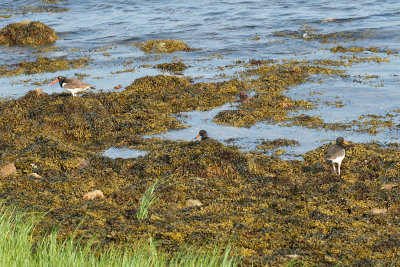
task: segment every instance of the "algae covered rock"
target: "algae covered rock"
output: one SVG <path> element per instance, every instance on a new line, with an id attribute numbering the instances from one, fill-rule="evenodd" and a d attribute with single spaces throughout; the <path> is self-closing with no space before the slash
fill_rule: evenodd
<path id="1" fill-rule="evenodd" d="M 41 45 L 46 45 L 55 42 L 58 37 L 53 29 L 46 25 L 40 22 L 36 21 L 25 20 L 17 23 L 10 24 L 3 28 L 0 32 L 0 45 L 30 45 L 34 46 Z"/>
<path id="2" fill-rule="evenodd" d="M 173 62 L 171 63 L 164 63 L 155 65 L 155 68 L 160 69 L 164 71 L 168 71 L 172 73 L 179 72 L 181 72 L 188 68 L 187 65 L 181 62 Z"/>
<path id="3" fill-rule="evenodd" d="M 147 52 L 170 53 L 177 51 L 189 51 L 191 50 L 189 46 L 185 43 L 183 41 L 177 40 L 150 40 L 141 43 L 139 42 L 133 44 L 134 46 L 138 46 L 140 47 L 142 51 Z"/>

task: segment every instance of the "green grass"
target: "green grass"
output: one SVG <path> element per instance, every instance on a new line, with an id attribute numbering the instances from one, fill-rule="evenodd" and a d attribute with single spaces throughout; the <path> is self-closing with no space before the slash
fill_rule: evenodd
<path id="1" fill-rule="evenodd" d="M 158 181 L 157 181 L 149 187 L 144 193 L 142 197 L 140 206 L 138 211 L 136 215 L 139 221 L 146 219 L 148 216 L 148 210 L 149 208 L 153 203 L 156 199 L 156 197 L 154 193 L 156 187 L 158 183 Z"/>
<path id="2" fill-rule="evenodd" d="M 201 252 L 198 248 L 192 247 L 182 250 L 169 257 L 166 253 L 160 252 L 152 238 L 145 242 L 139 243 L 129 248 L 116 248 L 103 252 L 98 249 L 93 249 L 92 243 L 88 242 L 83 245 L 73 237 L 63 241 L 58 240 L 57 232 L 52 232 L 36 241 L 32 233 L 35 226 L 40 222 L 41 216 L 34 214 L 17 212 L 17 211 L 4 208 L 0 210 L 0 266 L 58 266 L 62 267 L 95 266 L 150 266 L 159 267 L 168 266 L 238 266 L 238 260 L 229 256 L 231 246 L 227 246 L 224 250 L 217 247 L 210 253 Z"/>

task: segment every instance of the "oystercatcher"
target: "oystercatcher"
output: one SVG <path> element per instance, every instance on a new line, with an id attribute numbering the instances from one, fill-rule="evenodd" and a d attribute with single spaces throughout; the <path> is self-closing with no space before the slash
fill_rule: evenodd
<path id="1" fill-rule="evenodd" d="M 204 130 L 200 130 L 198 135 L 194 138 L 197 139 L 199 137 L 201 137 L 201 141 L 208 142 L 218 142 L 218 141 L 210 137 L 208 137 L 208 135 L 206 131 Z"/>
<path id="2" fill-rule="evenodd" d="M 58 76 L 57 79 L 56 79 L 48 85 L 48 86 L 52 85 L 57 82 L 59 82 L 60 86 L 70 92 L 71 92 L 72 96 L 76 96 L 76 93 L 90 88 L 92 89 L 96 88 L 93 85 L 87 84 L 80 80 L 75 78 L 67 78 L 63 76 Z"/>
<path id="3" fill-rule="evenodd" d="M 336 144 L 328 148 L 326 156 L 326 160 L 332 162 L 332 164 L 335 174 L 340 176 L 340 169 L 341 163 L 345 156 L 345 150 L 343 146 L 343 144 L 349 145 L 348 144 L 344 139 L 343 137 L 338 137 L 336 140 Z M 336 172 L 335 163 L 339 164 L 338 165 L 338 172 Z"/>

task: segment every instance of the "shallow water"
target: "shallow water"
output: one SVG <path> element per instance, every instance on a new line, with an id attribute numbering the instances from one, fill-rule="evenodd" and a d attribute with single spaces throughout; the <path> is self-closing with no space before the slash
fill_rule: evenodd
<path id="1" fill-rule="evenodd" d="M 111 147 L 103 152 L 102 151 L 102 155 L 107 157 L 115 159 L 118 158 L 124 158 L 122 159 L 129 158 L 135 158 L 140 156 L 144 156 L 149 153 L 148 152 L 134 149 L 120 148 Z"/>
<path id="2" fill-rule="evenodd" d="M 92 59 L 88 67 L 61 72 L 0 78 L 0 97 L 18 97 L 37 87 L 33 82 L 43 82 L 42 88 L 46 93 L 63 92 L 59 86 L 46 86 L 47 82 L 59 75 L 72 76 L 76 73 L 87 74 L 85 82 L 96 85 L 97 90 L 112 91 L 115 85 L 128 86 L 134 79 L 147 75 L 155 75 L 163 72 L 146 65 L 181 60 L 190 67 L 183 74 L 198 81 L 216 81 L 240 71 L 240 67 L 225 68 L 238 60 L 261 59 L 338 59 L 343 53 L 330 53 L 329 48 L 339 44 L 325 44 L 313 39 L 276 37 L 273 32 L 299 32 L 306 25 L 321 34 L 344 32 L 365 34 L 365 38 L 344 44 L 350 46 L 377 47 L 398 52 L 400 40 L 400 3 L 396 1 L 297 1 L 164 1 L 81 1 L 75 0 L 61 1 L 57 4 L 48 4 L 44 1 L 19 0 L 0 2 L 0 15 L 14 15 L 9 18 L 0 18 L 0 27 L 25 19 L 38 20 L 52 27 L 61 38 L 56 42 L 57 50 L 38 54 L 37 48 L 23 47 L 0 47 L 0 64 L 12 64 L 25 60 L 34 60 L 36 56 L 66 56 L 71 59 L 77 57 L 88 56 Z M 383 114 L 399 108 L 398 101 L 400 97 L 398 72 L 400 61 L 398 55 L 374 54 L 366 52 L 363 54 L 388 58 L 390 62 L 379 63 L 371 62 L 356 64 L 345 68 L 349 78 L 332 77 L 324 78 L 322 83 L 306 83 L 285 92 L 292 98 L 323 102 L 341 101 L 344 106 L 340 108 L 333 106 L 321 105 L 316 109 L 304 113 L 318 116 L 329 122 L 344 122 L 356 119 L 363 114 Z M 398 130 L 385 130 L 377 135 L 361 134 L 352 131 L 340 132 L 329 132 L 296 127 L 285 127 L 260 123 L 250 128 L 225 127 L 212 123 L 212 119 L 220 109 L 207 112 L 190 112 L 184 115 L 186 124 L 192 127 L 166 133 L 158 136 L 164 138 L 192 140 L 200 129 L 206 129 L 212 137 L 225 142 L 234 137 L 234 143 L 246 150 L 253 150 L 261 141 L 279 138 L 294 139 L 300 142 L 300 146 L 285 148 L 288 157 L 300 154 L 333 140 L 340 135 L 351 141 L 360 142 L 376 141 L 381 142 L 398 142 Z M 152 39 L 177 39 L 188 43 L 196 51 L 163 55 L 149 55 L 130 45 L 136 41 L 145 41 Z M 38 13 L 34 11 L 39 7 L 68 8 L 68 12 L 56 13 L 48 12 Z M 357 81 L 356 75 L 378 75 L 375 79 Z M 135 68 L 134 72 L 114 73 L 128 68 Z M 225 104 L 224 108 L 235 108 Z M 397 116 L 395 122 L 400 123 Z M 311 30 L 308 35 L 314 34 Z"/>

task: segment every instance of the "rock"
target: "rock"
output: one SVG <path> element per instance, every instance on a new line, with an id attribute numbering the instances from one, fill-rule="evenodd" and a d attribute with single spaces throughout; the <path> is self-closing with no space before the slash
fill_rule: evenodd
<path id="1" fill-rule="evenodd" d="M 31 20 L 22 20 L 24 21 L 20 21 L 19 24 L 23 25 L 27 25 L 26 26 L 30 24 L 30 23 L 34 21 Z"/>
<path id="2" fill-rule="evenodd" d="M 182 41 L 178 40 L 149 40 L 143 43 L 136 43 L 132 45 L 135 45 L 140 46 L 141 50 L 147 52 L 170 53 L 177 51 L 191 51 L 191 49 L 187 44 Z"/>
<path id="3" fill-rule="evenodd" d="M 323 165 L 320 161 L 317 161 L 311 168 L 312 172 L 317 172 L 324 171 L 325 169 Z"/>
<path id="4" fill-rule="evenodd" d="M 381 189 L 389 191 L 391 191 L 393 188 L 398 186 L 398 184 L 393 183 L 390 183 L 382 185 Z"/>
<path id="5" fill-rule="evenodd" d="M 387 213 L 387 209 L 383 208 L 384 209 L 380 208 L 374 208 L 370 210 L 369 214 L 374 215 L 381 215 Z"/>
<path id="6" fill-rule="evenodd" d="M 253 97 L 249 97 L 243 101 L 243 103 L 247 103 L 253 100 Z"/>
<path id="7" fill-rule="evenodd" d="M 99 190 L 95 190 L 91 191 L 85 194 L 83 197 L 84 200 L 92 200 L 96 198 L 105 198 L 103 192 Z"/>
<path id="8" fill-rule="evenodd" d="M 43 177 L 36 173 L 32 173 L 28 175 L 28 177 L 35 178 L 41 178 Z"/>
<path id="9" fill-rule="evenodd" d="M 207 170 L 207 177 L 209 178 L 215 176 L 223 176 L 223 170 L 219 167 L 208 167 Z"/>
<path id="10" fill-rule="evenodd" d="M 0 176 L 5 176 L 3 177 L 8 176 L 14 174 L 18 173 L 17 172 L 16 168 L 14 163 L 10 163 L 5 165 L 0 169 Z"/>
<path id="11" fill-rule="evenodd" d="M 187 207 L 185 208 L 200 207 L 204 205 L 198 200 L 194 199 L 191 199 L 187 200 L 185 206 Z"/>
<path id="12" fill-rule="evenodd" d="M 330 216 L 316 209 L 309 214 L 309 218 L 317 220 L 325 220 Z"/>
<path id="13" fill-rule="evenodd" d="M 90 162 L 91 161 L 85 158 L 79 158 L 79 162 L 78 169 L 82 169 L 87 167 L 88 165 L 89 167 Z"/>
<path id="14" fill-rule="evenodd" d="M 295 254 L 290 254 L 286 255 L 286 256 L 293 259 L 297 259 L 301 258 L 301 255 Z"/>
<path id="15" fill-rule="evenodd" d="M 39 88 L 36 88 L 34 91 L 35 96 L 37 96 L 38 97 L 47 95 L 44 91 Z"/>
<path id="16" fill-rule="evenodd" d="M 282 102 L 278 104 L 280 105 L 279 106 L 283 109 L 290 109 L 294 107 L 294 103 L 288 102 Z"/>
<path id="17" fill-rule="evenodd" d="M 246 100 L 249 96 L 247 92 L 246 91 L 242 91 L 240 94 L 240 101 L 242 102 Z"/>
<path id="18" fill-rule="evenodd" d="M 55 33 L 54 29 L 40 22 L 36 21 L 25 20 L 17 23 L 10 24 L 0 30 L 0 45 L 30 45 L 34 46 L 41 45 L 45 45 L 53 43 L 58 37 Z"/>

